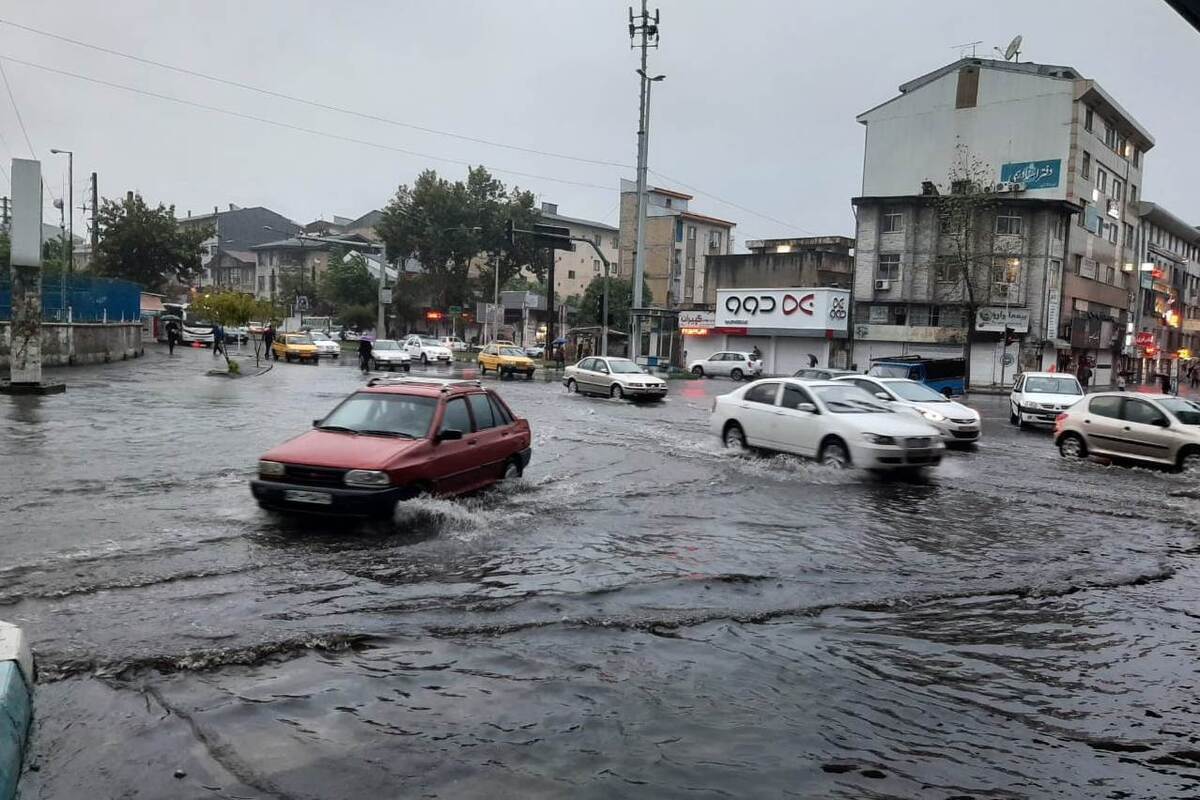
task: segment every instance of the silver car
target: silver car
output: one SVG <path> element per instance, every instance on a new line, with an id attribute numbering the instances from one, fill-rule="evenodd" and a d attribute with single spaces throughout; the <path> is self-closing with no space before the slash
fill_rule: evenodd
<path id="1" fill-rule="evenodd" d="M 1106 392 L 1089 395 L 1057 416 L 1055 427 L 1055 441 L 1063 458 L 1078 459 L 1092 454 L 1175 466 L 1190 476 L 1200 476 L 1200 402 L 1173 396 L 1120 392 Z"/>
<path id="2" fill-rule="evenodd" d="M 754 378 L 760 376 L 763 370 L 763 361 L 750 352 L 734 351 L 721 351 L 706 358 L 691 361 L 688 366 L 689 371 L 700 377 L 709 377 L 718 376 L 729 377 L 736 381 L 746 378 Z"/>
<path id="3" fill-rule="evenodd" d="M 563 383 L 568 392 L 605 395 L 617 399 L 627 398 L 636 399 L 661 400 L 667 393 L 667 386 L 664 380 L 648 374 L 632 360 L 626 358 L 591 357 L 580 360 L 577 364 L 565 368 Z"/>

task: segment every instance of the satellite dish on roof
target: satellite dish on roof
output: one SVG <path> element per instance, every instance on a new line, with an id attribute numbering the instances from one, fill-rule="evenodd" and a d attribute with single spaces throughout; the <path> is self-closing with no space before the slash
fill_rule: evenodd
<path id="1" fill-rule="evenodd" d="M 1019 60 L 1020 49 L 1023 39 L 1022 35 L 1017 35 L 1009 44 L 1004 53 L 1004 57 L 1006 61 L 1014 61 Z"/>

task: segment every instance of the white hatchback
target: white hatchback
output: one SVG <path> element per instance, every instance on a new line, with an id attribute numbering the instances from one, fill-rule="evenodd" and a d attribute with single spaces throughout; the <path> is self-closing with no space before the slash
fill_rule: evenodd
<path id="1" fill-rule="evenodd" d="M 939 431 L 910 413 L 901 413 L 858 387 L 835 381 L 815 382 L 787 378 L 759 380 L 715 399 L 709 428 L 729 448 L 755 447 L 813 458 L 826 465 L 838 468 L 854 466 L 872 470 L 918 469 L 939 464 L 946 449 Z"/>
<path id="2" fill-rule="evenodd" d="M 404 342 L 404 348 L 413 360 L 419 361 L 423 364 L 435 363 L 450 364 L 453 359 L 452 351 L 438 340 L 433 338 L 416 335 L 411 335 Z"/>
<path id="3" fill-rule="evenodd" d="M 318 357 L 330 357 L 336 359 L 340 357 L 341 349 L 340 345 L 327 334 L 321 331 L 311 331 L 309 335 L 312 339 L 314 344 L 317 348 Z"/>
<path id="4" fill-rule="evenodd" d="M 1081 384 L 1075 376 L 1069 374 L 1042 372 L 1027 372 L 1017 376 L 1010 397 L 1010 422 L 1021 427 L 1028 423 L 1055 424 L 1058 415 L 1082 399 L 1084 394 Z"/>
<path id="5" fill-rule="evenodd" d="M 878 398 L 898 408 L 905 408 L 920 416 L 928 423 L 939 430 L 946 441 L 967 444 L 978 441 L 981 434 L 981 416 L 977 411 L 950 399 L 922 383 L 908 379 L 854 375 L 835 378 L 839 382 L 849 382 Z"/>

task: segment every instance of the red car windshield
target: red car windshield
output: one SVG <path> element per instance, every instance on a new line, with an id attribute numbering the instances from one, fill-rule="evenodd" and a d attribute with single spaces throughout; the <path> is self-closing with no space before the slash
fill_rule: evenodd
<path id="1" fill-rule="evenodd" d="M 321 422 L 319 429 L 359 434 L 393 436 L 404 438 L 423 438 L 428 435 L 437 405 L 437 399 L 427 396 L 364 392 L 353 395 L 342 403 Z"/>

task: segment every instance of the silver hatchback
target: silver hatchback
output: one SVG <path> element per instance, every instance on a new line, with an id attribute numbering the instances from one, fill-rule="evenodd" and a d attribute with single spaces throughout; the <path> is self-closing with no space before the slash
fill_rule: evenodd
<path id="1" fill-rule="evenodd" d="M 1055 441 L 1063 457 L 1078 459 L 1092 454 L 1173 466 L 1190 475 L 1200 475 L 1200 402 L 1173 396 L 1118 392 L 1091 394 L 1058 416 L 1055 425 Z"/>

